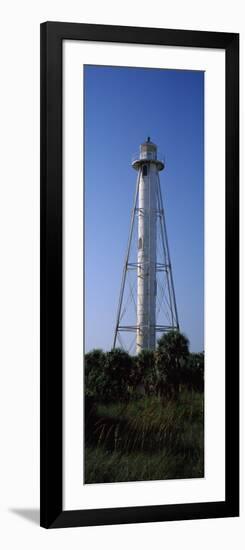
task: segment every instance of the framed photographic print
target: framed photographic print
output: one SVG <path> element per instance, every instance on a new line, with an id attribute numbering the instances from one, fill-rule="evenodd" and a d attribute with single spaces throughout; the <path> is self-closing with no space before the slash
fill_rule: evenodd
<path id="1" fill-rule="evenodd" d="M 45 528 L 238 516 L 239 512 L 239 35 L 225 33 L 48 22 L 41 25 L 41 525 Z"/>

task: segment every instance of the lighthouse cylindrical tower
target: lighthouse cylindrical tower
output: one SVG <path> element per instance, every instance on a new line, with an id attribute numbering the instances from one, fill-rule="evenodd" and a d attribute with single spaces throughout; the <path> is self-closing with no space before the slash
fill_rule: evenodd
<path id="1" fill-rule="evenodd" d="M 155 349 L 156 335 L 156 302 L 157 284 L 156 277 L 157 247 L 156 236 L 157 218 L 157 198 L 158 172 L 164 168 L 164 163 L 157 158 L 157 147 L 148 137 L 147 141 L 141 144 L 139 158 L 133 160 L 132 165 L 139 173 L 138 206 L 138 246 L 137 269 L 137 323 L 136 346 L 136 353 L 138 353 L 143 349 Z"/>

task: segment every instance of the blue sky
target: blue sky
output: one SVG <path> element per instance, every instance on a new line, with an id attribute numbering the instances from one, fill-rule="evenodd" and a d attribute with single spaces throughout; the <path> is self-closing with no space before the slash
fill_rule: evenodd
<path id="1" fill-rule="evenodd" d="M 155 142 L 165 158 L 166 166 L 160 177 L 164 203 L 180 326 L 181 331 L 189 338 L 191 351 L 202 351 L 204 347 L 204 72 L 190 71 L 112 67 L 86 66 L 84 70 L 85 160 L 85 349 L 99 348 L 110 349 L 112 344 L 123 264 L 128 236 L 130 217 L 136 181 L 136 173 L 131 166 L 131 158 L 148 135 Z"/>

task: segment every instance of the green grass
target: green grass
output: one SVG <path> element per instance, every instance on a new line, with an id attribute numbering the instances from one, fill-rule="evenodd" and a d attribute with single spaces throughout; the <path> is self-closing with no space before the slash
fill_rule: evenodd
<path id="1" fill-rule="evenodd" d="M 176 400 L 162 402 L 156 397 L 139 399 L 131 401 L 127 404 L 120 403 L 108 404 L 97 404 L 87 420 L 86 435 L 85 464 L 85 483 L 92 483 L 187 478 L 203 477 L 204 473 L 203 457 L 204 453 L 203 412 L 203 394 L 185 392 Z"/>

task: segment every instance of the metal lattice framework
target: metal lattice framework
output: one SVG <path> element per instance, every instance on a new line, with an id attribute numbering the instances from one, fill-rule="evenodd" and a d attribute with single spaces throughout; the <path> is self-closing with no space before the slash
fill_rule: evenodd
<path id="1" fill-rule="evenodd" d="M 124 263 L 114 335 L 113 348 L 120 347 L 131 353 L 136 347 L 136 341 L 137 331 L 141 330 L 137 322 L 137 278 L 143 276 L 141 270 L 141 265 L 138 259 L 137 247 L 138 247 L 137 223 L 136 222 L 140 215 L 144 215 L 144 211 L 139 207 L 139 187 L 143 166 L 139 166 L 130 225 L 129 235 Z M 174 329 L 179 331 L 179 325 L 172 270 L 164 209 L 159 176 L 157 171 L 156 180 L 156 225 L 157 229 L 156 234 L 156 261 L 154 267 L 156 278 L 156 303 L 155 322 L 154 326 L 147 326 L 148 333 L 153 330 L 155 340 L 157 333 L 164 333 Z"/>

